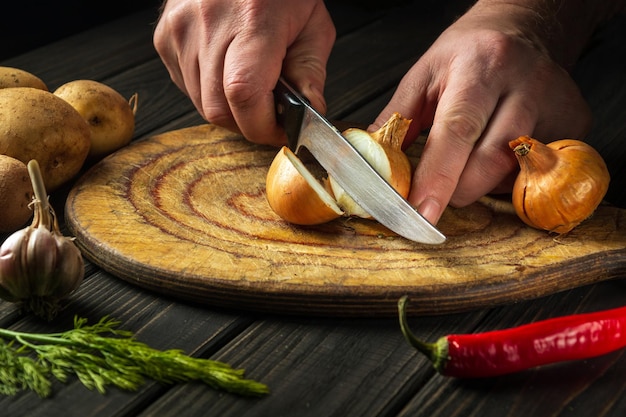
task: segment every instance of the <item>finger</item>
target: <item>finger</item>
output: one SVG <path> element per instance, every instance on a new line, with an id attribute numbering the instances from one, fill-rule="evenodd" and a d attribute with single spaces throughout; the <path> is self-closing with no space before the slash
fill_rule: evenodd
<path id="1" fill-rule="evenodd" d="M 369 132 L 377 130 L 390 118 L 393 113 L 397 112 L 404 117 L 412 120 L 404 140 L 405 147 L 415 140 L 424 129 L 431 126 L 433 121 L 439 90 L 432 86 L 443 85 L 444 82 L 438 78 L 438 72 L 430 71 L 428 66 L 422 63 L 424 61 L 418 61 L 401 81 L 389 102 L 374 121 L 368 128 Z"/>
<path id="2" fill-rule="evenodd" d="M 516 92 L 511 95 L 503 96 L 493 114 L 487 127 L 473 149 L 460 177 L 456 188 L 450 200 L 450 205 L 460 207 L 470 204 L 482 196 L 496 190 L 501 192 L 512 185 L 512 180 L 518 169 L 518 163 L 508 144 L 512 140 L 522 135 L 532 135 L 539 116 L 536 106 L 529 104 L 528 96 L 521 92 Z"/>
<path id="3" fill-rule="evenodd" d="M 482 134 L 497 104 L 499 93 L 491 85 L 478 81 L 463 89 L 453 82 L 449 84 L 442 95 L 419 163 L 414 175 L 409 200 L 425 218 L 434 224 L 438 221 L 454 192 L 474 146 Z"/>
<path id="4" fill-rule="evenodd" d="M 552 90 L 562 94 L 556 94 L 550 95 L 554 98 L 543 107 L 542 114 L 547 115 L 539 119 L 533 133 L 536 138 L 545 142 L 568 138 L 580 139 L 584 138 L 591 128 L 592 124 L 592 113 L 588 104 L 577 85 L 565 71 L 561 68 L 556 68 L 556 73 L 553 73 L 551 78 L 547 84 L 553 86 Z M 539 97 L 542 92 L 534 92 Z"/>
<path id="5" fill-rule="evenodd" d="M 224 71 L 223 75 L 224 95 L 233 118 L 243 135 L 252 142 L 263 144 L 281 144 L 287 142 L 284 133 L 276 123 L 273 92 L 281 72 L 281 68 L 286 48 L 285 44 L 278 45 L 274 42 L 268 42 L 264 36 L 239 34 L 229 46 L 224 59 Z M 285 39 L 277 35 L 276 39 Z"/>
<path id="6" fill-rule="evenodd" d="M 329 57 L 336 38 L 336 31 L 330 15 L 322 3 L 318 3 L 315 10 L 311 12 L 310 18 L 298 36 L 291 45 L 285 58 L 282 71 L 285 76 L 302 95 L 306 97 L 314 108 L 324 114 L 326 110 L 326 103 L 323 92 L 326 79 L 326 68 Z"/>
<path id="7" fill-rule="evenodd" d="M 187 16 L 178 9 L 174 9 L 162 14 L 155 28 L 153 39 L 153 44 L 158 54 L 165 66 L 174 84 L 186 94 L 188 93 L 182 75 L 180 62 L 177 51 L 184 50 L 181 47 L 181 39 L 185 39 L 186 35 L 195 24 L 184 16 Z"/>
<path id="8" fill-rule="evenodd" d="M 188 95 L 188 93 L 184 83 L 178 58 L 176 54 L 171 47 L 161 43 L 157 50 L 159 54 L 160 58 L 164 64 L 173 83 L 186 95 Z"/>
<path id="9" fill-rule="evenodd" d="M 267 144 L 282 144 L 287 141 L 283 129 L 276 124 L 273 90 L 280 75 L 284 75 L 303 95 L 309 99 L 313 107 L 325 112 L 325 102 L 322 94 L 326 73 L 326 65 L 335 37 L 334 27 L 326 9 L 322 4 L 308 14 L 308 19 L 295 19 L 303 26 L 289 29 L 290 25 L 282 25 L 279 29 L 266 34 L 257 30 L 248 38 L 241 36 L 234 40 L 226 55 L 225 66 L 225 93 L 234 118 L 244 135 L 251 141 Z M 282 44 L 277 44 L 277 40 L 281 40 Z"/>
<path id="10" fill-rule="evenodd" d="M 190 97 L 205 119 L 211 123 L 225 128 L 235 132 L 241 133 L 232 113 L 224 89 L 224 73 L 226 69 L 225 58 L 234 38 L 234 34 L 227 31 L 221 31 L 213 33 L 204 33 L 204 44 L 201 48 L 195 65 L 189 65 L 187 69 L 189 73 L 185 83 L 194 88 L 193 93 Z"/>

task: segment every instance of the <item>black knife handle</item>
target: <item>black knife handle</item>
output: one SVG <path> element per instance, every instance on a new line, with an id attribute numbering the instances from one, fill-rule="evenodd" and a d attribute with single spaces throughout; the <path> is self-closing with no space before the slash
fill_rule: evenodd
<path id="1" fill-rule="evenodd" d="M 274 95 L 275 101 L 277 122 L 284 128 L 287 136 L 289 148 L 295 152 L 297 149 L 299 135 L 305 111 L 303 102 L 304 100 L 292 87 L 287 84 L 285 80 L 281 77 L 278 82 L 274 90 Z"/>

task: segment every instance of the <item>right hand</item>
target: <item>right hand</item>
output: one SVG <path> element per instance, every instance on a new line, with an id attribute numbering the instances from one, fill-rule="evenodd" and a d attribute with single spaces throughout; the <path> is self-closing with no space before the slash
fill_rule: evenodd
<path id="1" fill-rule="evenodd" d="M 287 143 L 284 131 L 276 123 L 273 90 L 281 74 L 310 101 L 311 105 L 323 113 L 327 107 L 323 96 L 327 61 L 336 37 L 335 28 L 322 0 L 303 0 L 298 2 L 279 0 L 167 0 L 154 33 L 154 45 L 170 74 L 173 81 L 191 100 L 204 119 L 212 123 L 240 133 L 252 142 L 277 145 Z"/>

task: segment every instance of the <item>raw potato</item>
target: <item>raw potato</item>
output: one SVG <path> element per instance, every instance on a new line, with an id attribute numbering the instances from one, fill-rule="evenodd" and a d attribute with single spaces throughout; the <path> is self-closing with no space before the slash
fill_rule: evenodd
<path id="1" fill-rule="evenodd" d="M 11 156 L 26 164 L 32 159 L 37 160 L 40 165 L 47 191 L 52 191 L 78 174 L 86 159 L 90 145 L 90 130 L 85 120 L 71 105 L 50 92 L 28 87 L 0 89 L 0 154 Z"/>
<path id="2" fill-rule="evenodd" d="M 0 214 L 0 232 L 5 233 L 11 233 L 16 231 L 25 226 L 28 221 L 31 217 L 32 211 L 29 207 L 33 197 L 33 192 L 32 185 L 26 164 L 14 158 L 4 155 L 0 155 Z"/>
<path id="3" fill-rule="evenodd" d="M 0 88 L 27 87 L 37 88 L 43 90 L 48 91 L 48 87 L 43 80 L 31 73 L 21 69 L 10 67 L 0 66 Z"/>
<path id="4" fill-rule="evenodd" d="M 89 159 L 99 159 L 128 144 L 131 140 L 134 133 L 135 121 L 135 112 L 130 101 L 125 99 L 119 92 L 105 84 L 92 80 L 75 80 L 64 84 L 54 91 L 54 94 L 68 102 L 87 120 L 91 130 L 91 147 L 89 155 Z"/>

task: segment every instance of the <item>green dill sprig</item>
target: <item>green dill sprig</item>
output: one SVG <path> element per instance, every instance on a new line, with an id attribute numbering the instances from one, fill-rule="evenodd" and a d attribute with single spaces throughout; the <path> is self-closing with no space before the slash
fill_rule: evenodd
<path id="1" fill-rule="evenodd" d="M 179 349 L 157 350 L 135 339 L 131 332 L 118 329 L 120 322 L 105 317 L 93 325 L 87 325 L 87 319 L 75 317 L 73 330 L 49 334 L 21 332 L 0 328 L 0 394 L 13 395 L 22 390 L 32 390 L 42 397 L 50 397 L 52 389 L 51 377 L 65 383 L 69 375 L 74 374 L 86 388 L 105 394 L 107 386 L 115 386 L 121 389 L 135 391 L 149 378 L 161 383 L 168 384 L 190 381 L 200 381 L 214 388 L 241 395 L 254 396 L 267 394 L 269 390 L 265 384 L 245 378 L 243 369 L 235 369 L 223 362 L 207 359 L 190 357 Z"/>

